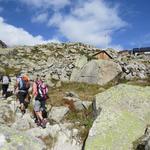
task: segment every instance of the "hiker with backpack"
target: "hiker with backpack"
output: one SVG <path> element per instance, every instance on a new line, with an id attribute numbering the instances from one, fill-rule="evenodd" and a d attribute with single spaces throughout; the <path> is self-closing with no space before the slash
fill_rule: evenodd
<path id="1" fill-rule="evenodd" d="M 43 113 L 41 112 L 46 111 L 46 107 L 45 106 L 47 97 L 48 99 L 47 93 L 48 95 L 48 86 L 44 83 L 42 79 L 37 78 L 37 79 L 33 84 L 33 93 L 35 101 L 34 104 L 34 112 L 36 116 L 37 120 L 35 121 L 37 121 L 37 125 L 42 127 L 45 128 L 46 126 L 47 120 L 43 117 Z"/>
<path id="2" fill-rule="evenodd" d="M 25 100 L 28 94 L 28 91 L 30 87 L 30 83 L 29 78 L 27 75 L 23 75 L 18 77 L 17 76 L 15 90 L 17 94 L 18 99 L 20 104 L 20 109 L 23 114 L 25 113 Z"/>
<path id="3" fill-rule="evenodd" d="M 10 77 L 6 74 L 2 76 L 1 76 L 0 80 L 2 83 L 2 96 L 3 98 L 7 98 L 7 92 L 9 85 L 9 84 L 11 81 Z"/>

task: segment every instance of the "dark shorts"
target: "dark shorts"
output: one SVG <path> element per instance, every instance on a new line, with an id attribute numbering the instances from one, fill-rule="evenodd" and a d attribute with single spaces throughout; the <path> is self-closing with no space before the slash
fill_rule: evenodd
<path id="1" fill-rule="evenodd" d="M 19 91 L 18 93 L 18 97 L 20 104 L 23 103 L 24 104 L 25 103 L 25 99 L 28 93 L 26 92 Z"/>
<path id="2" fill-rule="evenodd" d="M 7 90 L 9 85 L 7 84 L 2 84 L 2 92 L 3 96 L 5 94 L 7 94 Z"/>
<path id="3" fill-rule="evenodd" d="M 34 110 L 35 112 L 44 111 L 46 109 L 45 104 L 45 100 L 40 101 L 42 100 L 35 100 L 34 106 Z"/>

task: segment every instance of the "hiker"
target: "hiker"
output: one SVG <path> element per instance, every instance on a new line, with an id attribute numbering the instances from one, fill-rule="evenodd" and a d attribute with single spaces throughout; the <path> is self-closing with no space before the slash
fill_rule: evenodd
<path id="1" fill-rule="evenodd" d="M 27 75 L 23 75 L 18 77 L 17 76 L 16 83 L 15 91 L 17 91 L 16 94 L 18 98 L 20 105 L 19 107 L 22 113 L 24 114 L 25 112 L 25 108 L 26 110 L 25 105 L 25 100 L 28 95 L 28 91 L 30 87 L 30 81 L 28 76 Z"/>
<path id="2" fill-rule="evenodd" d="M 7 92 L 9 85 L 9 84 L 11 81 L 10 77 L 6 74 L 5 74 L 1 76 L 0 80 L 2 83 L 2 96 L 3 98 L 7 98 Z"/>
<path id="3" fill-rule="evenodd" d="M 34 104 L 34 112 L 36 116 L 37 120 L 35 121 L 37 121 L 37 125 L 42 127 L 44 128 L 46 127 L 47 119 L 43 117 L 43 114 L 41 113 L 46 111 L 46 106 L 45 108 L 46 99 L 49 97 L 47 96 L 48 90 L 48 86 L 44 83 L 42 79 L 37 78 L 33 84 L 33 93 L 35 101 Z"/>

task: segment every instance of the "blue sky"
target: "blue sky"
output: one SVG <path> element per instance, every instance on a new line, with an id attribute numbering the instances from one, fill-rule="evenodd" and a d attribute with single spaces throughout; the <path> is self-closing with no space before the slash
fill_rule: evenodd
<path id="1" fill-rule="evenodd" d="M 82 0 L 0 0 L 0 39 L 7 43 L 9 46 L 24 45 L 32 45 L 50 42 L 81 42 L 93 45 L 97 47 L 104 48 L 112 47 L 118 49 L 130 49 L 135 47 L 139 47 L 150 46 L 150 10 L 149 8 L 150 4 L 150 0 Z"/>

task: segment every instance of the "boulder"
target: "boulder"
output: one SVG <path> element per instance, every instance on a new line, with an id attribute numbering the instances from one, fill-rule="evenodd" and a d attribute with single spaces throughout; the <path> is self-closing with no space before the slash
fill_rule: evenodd
<path id="1" fill-rule="evenodd" d="M 79 57 L 78 57 L 75 63 L 75 67 L 72 72 L 70 79 L 71 81 L 75 81 L 73 80 L 77 77 L 75 76 L 79 76 L 77 75 L 81 72 L 79 72 L 82 67 L 86 64 L 87 64 L 88 60 L 87 62 L 87 57 L 83 56 Z"/>
<path id="2" fill-rule="evenodd" d="M 103 85 L 114 79 L 116 77 L 122 72 L 120 65 L 112 61 L 104 60 L 93 60 L 89 62 L 88 63 L 77 70 L 74 70 L 71 76 L 71 81 L 82 82 L 88 83 L 91 84 L 96 84 Z"/>
<path id="3" fill-rule="evenodd" d="M 146 131 L 142 133 L 145 133 L 135 141 L 133 143 L 133 150 L 150 150 L 150 125 L 147 125 L 146 129 L 144 130 Z"/>
<path id="4" fill-rule="evenodd" d="M 4 42 L 0 40 L 0 48 L 7 48 L 7 46 Z"/>
<path id="5" fill-rule="evenodd" d="M 58 132 L 60 132 L 61 128 L 58 124 L 53 125 L 49 125 L 47 124 L 45 129 L 38 127 L 32 128 L 24 132 L 31 136 L 35 137 L 39 137 L 43 138 L 48 136 L 49 135 L 54 138 L 55 137 L 57 136 Z"/>
<path id="6" fill-rule="evenodd" d="M 35 124 L 33 119 L 32 119 L 30 114 L 28 113 L 24 114 L 22 117 L 18 117 L 18 119 L 16 116 L 16 120 L 12 125 L 11 127 L 18 130 L 22 131 L 27 130 L 33 127 L 36 127 L 36 124 Z"/>
<path id="7" fill-rule="evenodd" d="M 53 148 L 53 150 L 63 150 L 61 149 L 68 150 L 80 150 L 82 149 L 82 145 L 79 143 L 74 139 L 72 139 L 72 135 L 71 131 L 67 130 L 64 131 L 66 132 L 59 132 L 57 136 L 57 140 Z"/>
<path id="8" fill-rule="evenodd" d="M 32 149 L 41 150 L 46 149 L 46 147 L 44 143 L 39 139 L 28 135 L 25 133 L 20 132 L 8 127 L 4 126 L 1 126 L 0 124 L 0 149 L 5 150 L 27 150 Z"/>
<path id="9" fill-rule="evenodd" d="M 72 91 L 68 92 L 66 92 L 65 95 L 65 97 L 63 97 L 64 103 L 67 107 L 69 107 L 70 110 L 80 110 L 78 111 L 83 110 L 90 108 L 88 107 L 93 103 L 88 101 L 83 101 L 78 97 L 80 96 Z"/>
<path id="10" fill-rule="evenodd" d="M 53 107 L 49 113 L 48 117 L 49 119 L 54 121 L 59 122 L 62 120 L 65 115 L 65 113 L 66 115 L 69 110 L 69 108 L 67 107 L 62 106 L 60 107 Z"/>
<path id="11" fill-rule="evenodd" d="M 122 69 L 124 73 L 124 77 L 126 80 L 141 79 L 145 79 L 147 78 L 149 73 L 148 72 L 147 70 L 149 70 L 149 64 L 147 60 L 147 65 L 142 62 L 140 62 L 136 60 L 137 61 L 133 61 L 129 62 L 122 64 L 124 63 L 120 63 L 122 67 Z"/>
<path id="12" fill-rule="evenodd" d="M 68 91 L 70 92 L 65 92 L 65 97 L 70 97 L 79 98 L 79 95 L 72 91 Z"/>
<path id="13" fill-rule="evenodd" d="M 84 110 L 85 109 L 82 103 L 82 101 L 76 101 L 75 100 L 74 105 L 75 110 Z"/>
<path id="14" fill-rule="evenodd" d="M 10 124 L 14 122 L 15 118 L 14 114 L 11 108 L 8 104 L 4 102 L 0 102 L 0 124 L 10 125 Z"/>
<path id="15" fill-rule="evenodd" d="M 120 84 L 120 85 L 113 87 L 102 93 L 97 94 L 95 97 L 96 105 L 96 109 L 99 113 L 96 119 L 93 124 L 92 128 L 90 129 L 88 137 L 85 143 L 85 150 L 107 150 L 105 149 L 114 150 L 129 150 L 133 148 L 132 142 L 139 138 L 142 135 L 146 125 L 150 120 L 149 115 L 150 117 L 150 109 L 149 111 L 150 105 L 150 87 L 143 87 L 130 85 Z"/>
<path id="16" fill-rule="evenodd" d="M 84 108 L 88 109 L 92 104 L 92 102 L 90 101 L 82 101 L 82 106 L 83 104 Z"/>

